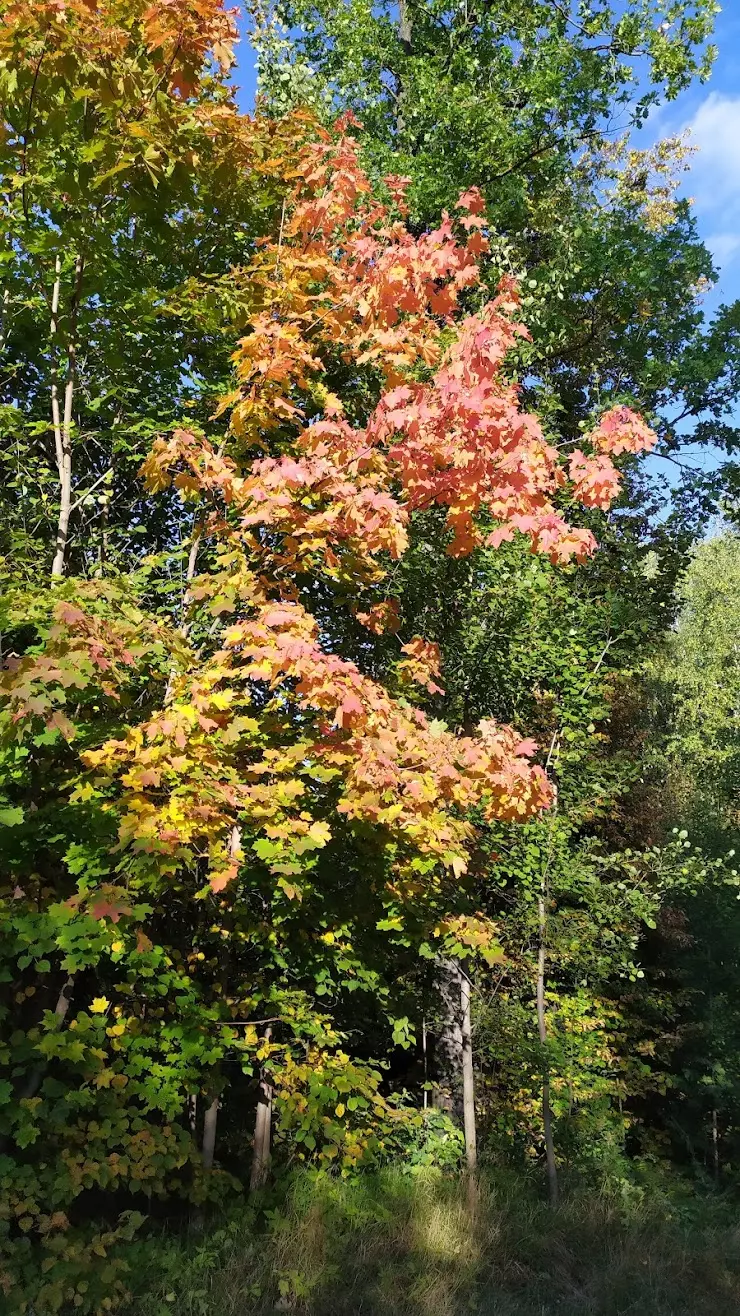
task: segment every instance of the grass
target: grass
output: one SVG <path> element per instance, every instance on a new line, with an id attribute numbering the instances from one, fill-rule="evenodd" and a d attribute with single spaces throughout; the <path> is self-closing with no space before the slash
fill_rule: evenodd
<path id="1" fill-rule="evenodd" d="M 482 1179 L 474 1196 L 462 1181 L 428 1175 L 410 1176 L 391 1170 L 351 1182 L 307 1174 L 292 1179 L 279 1206 L 260 1214 L 246 1208 L 220 1227 L 148 1244 L 149 1266 L 137 1263 L 138 1283 L 130 1316 L 264 1316 L 281 1311 L 304 1316 L 562 1316 L 739 1316 L 740 1310 L 740 1229 L 724 1210 L 708 1202 L 671 1209 L 667 1202 L 594 1193 L 570 1195 L 555 1213 L 540 1201 L 526 1178 Z"/>

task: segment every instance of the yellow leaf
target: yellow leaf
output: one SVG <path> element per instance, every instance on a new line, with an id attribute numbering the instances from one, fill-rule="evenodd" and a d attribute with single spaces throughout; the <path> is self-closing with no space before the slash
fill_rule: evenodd
<path id="1" fill-rule="evenodd" d="M 93 785 L 88 781 L 76 787 L 72 795 L 73 802 L 86 802 L 94 796 L 95 792 Z"/>
<path id="2" fill-rule="evenodd" d="M 90 1008 L 90 1012 L 96 1014 L 102 1014 L 106 1012 L 109 1007 L 110 1003 L 106 997 L 96 997 L 92 1002 Z"/>

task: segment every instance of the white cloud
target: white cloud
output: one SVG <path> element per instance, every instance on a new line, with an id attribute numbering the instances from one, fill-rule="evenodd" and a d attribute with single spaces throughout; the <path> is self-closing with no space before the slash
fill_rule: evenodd
<path id="1" fill-rule="evenodd" d="M 725 268 L 740 250 L 740 231 L 737 232 L 722 232 L 707 235 L 704 239 L 706 245 L 712 254 L 718 266 Z"/>
<path id="2" fill-rule="evenodd" d="M 683 130 L 688 130 L 690 144 L 699 149 L 690 162 L 690 171 L 681 190 L 691 198 L 699 220 L 700 233 L 720 269 L 726 270 L 737 262 L 740 252 L 740 96 L 713 91 L 699 103 L 689 121 L 683 124 Z"/>
<path id="3" fill-rule="evenodd" d="M 691 164 L 690 185 L 697 211 L 721 215 L 726 206 L 733 211 L 729 225 L 726 219 L 721 220 L 722 231 L 718 236 L 724 238 L 735 228 L 734 220 L 740 217 L 740 97 L 713 92 L 700 105 L 687 125 L 691 135 L 691 142 L 700 149 Z"/>

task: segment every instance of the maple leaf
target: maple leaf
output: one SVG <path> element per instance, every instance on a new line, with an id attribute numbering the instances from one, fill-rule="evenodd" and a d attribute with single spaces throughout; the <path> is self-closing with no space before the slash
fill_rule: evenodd
<path id="1" fill-rule="evenodd" d="M 71 627 L 85 622 L 85 615 L 80 608 L 67 601 L 60 601 L 55 608 L 55 614 L 57 618 L 68 626 Z"/>
<path id="2" fill-rule="evenodd" d="M 349 693 L 343 699 L 336 711 L 335 719 L 338 726 L 343 727 L 348 727 L 353 725 L 365 712 L 362 701 L 355 694 Z"/>
<path id="3" fill-rule="evenodd" d="M 482 214 L 485 210 L 485 201 L 479 187 L 472 187 L 461 194 L 456 203 L 457 209 L 464 209 L 468 211 L 472 214 Z"/>
<path id="4" fill-rule="evenodd" d="M 109 918 L 114 925 L 119 922 L 122 915 L 127 915 L 131 913 L 131 907 L 123 893 L 118 888 L 110 887 L 105 887 L 92 897 L 89 904 L 89 913 L 95 920 L 103 920 Z"/>
<path id="5" fill-rule="evenodd" d="M 615 455 L 626 452 L 636 453 L 651 450 L 657 441 L 657 435 L 647 425 L 639 415 L 626 406 L 617 406 L 603 413 L 598 425 L 589 436 L 594 448 L 599 452 Z"/>
<path id="6" fill-rule="evenodd" d="M 618 472 L 608 456 L 587 457 L 578 448 L 572 454 L 569 460 L 569 473 L 574 485 L 574 494 L 585 506 L 595 506 L 607 510 L 621 487 L 621 480 Z"/>
<path id="7" fill-rule="evenodd" d="M 209 883 L 211 890 L 215 893 L 221 892 L 227 887 L 229 883 L 235 880 L 238 875 L 239 868 L 237 863 L 233 863 L 224 868 L 219 869 L 213 872 L 209 878 Z"/>
<path id="8" fill-rule="evenodd" d="M 367 627 L 372 632 L 379 635 L 387 631 L 394 632 L 399 629 L 400 621 L 397 599 L 388 599 L 373 605 L 368 612 L 360 612 L 356 613 L 357 620 Z"/>
<path id="9" fill-rule="evenodd" d="M 402 652 L 410 657 L 401 661 L 398 666 L 399 675 L 404 679 L 412 681 L 423 686 L 430 694 L 443 694 L 442 688 L 432 679 L 440 675 L 440 649 L 436 644 L 426 641 L 421 636 L 417 636 L 402 646 Z"/>

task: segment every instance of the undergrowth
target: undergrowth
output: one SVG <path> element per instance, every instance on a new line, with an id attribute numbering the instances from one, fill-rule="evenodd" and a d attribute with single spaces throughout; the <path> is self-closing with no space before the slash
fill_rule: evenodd
<path id="1" fill-rule="evenodd" d="M 463 1180 L 426 1171 L 414 1176 L 389 1170 L 350 1181 L 306 1172 L 287 1182 L 273 1204 L 246 1208 L 214 1226 L 140 1244 L 132 1257 L 136 1283 L 130 1316 L 259 1316 L 288 1311 L 298 1316 L 603 1316 L 734 1316 L 740 1311 L 740 1230 L 728 1205 L 720 1200 L 688 1198 L 679 1203 L 622 1186 L 622 1191 L 571 1192 L 555 1212 L 542 1202 L 533 1185 L 521 1177 L 482 1178 L 473 1193 Z"/>

